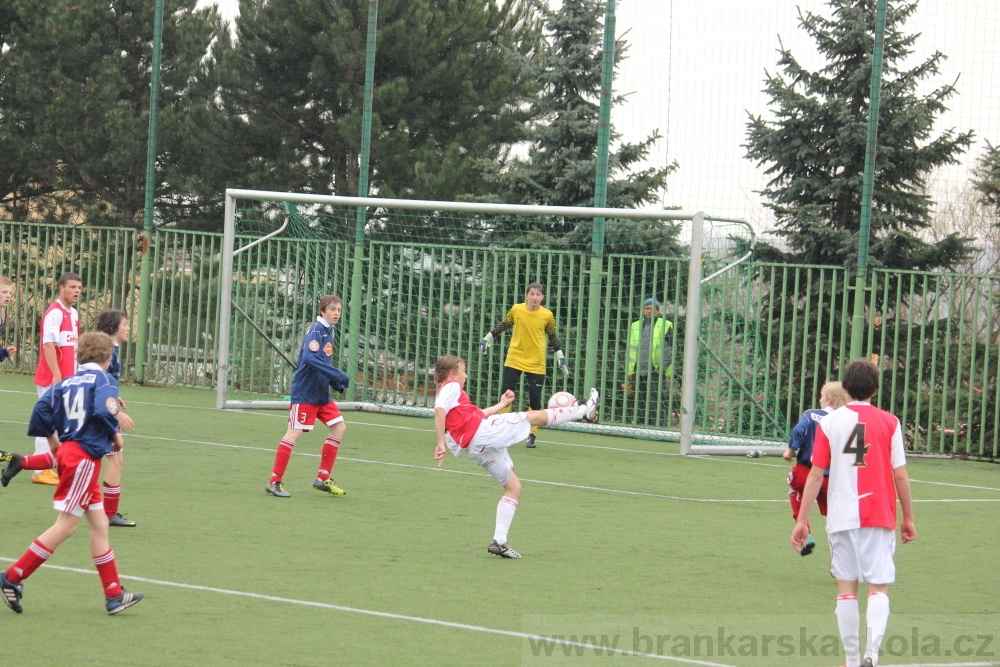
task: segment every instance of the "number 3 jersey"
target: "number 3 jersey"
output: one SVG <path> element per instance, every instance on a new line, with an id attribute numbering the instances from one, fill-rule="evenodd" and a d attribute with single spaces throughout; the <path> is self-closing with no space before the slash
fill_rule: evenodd
<path id="1" fill-rule="evenodd" d="M 49 388 L 36 403 L 29 422 L 28 435 L 35 437 L 46 437 L 56 432 L 60 442 L 75 441 L 91 456 L 98 459 L 108 454 L 111 450 L 112 441 L 119 429 L 117 414 L 119 409 L 117 381 L 97 364 L 82 364 L 77 373 Z"/>
<path id="2" fill-rule="evenodd" d="M 816 431 L 812 457 L 813 465 L 830 469 L 829 479 L 827 529 L 828 533 L 865 527 L 881 527 L 896 530 L 896 494 L 893 470 L 906 464 L 899 420 L 894 415 L 864 402 L 853 402 L 836 410 L 822 419 Z"/>

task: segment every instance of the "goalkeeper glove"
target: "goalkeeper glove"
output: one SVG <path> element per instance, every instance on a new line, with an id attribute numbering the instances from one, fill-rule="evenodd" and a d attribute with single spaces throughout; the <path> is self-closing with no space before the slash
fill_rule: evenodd
<path id="1" fill-rule="evenodd" d="M 493 340 L 493 336 L 491 332 L 489 332 L 483 337 L 479 343 L 480 353 L 485 354 L 487 350 L 492 344 Z"/>
<path id="2" fill-rule="evenodd" d="M 569 372 L 567 364 L 562 350 L 558 350 L 555 354 L 557 361 L 558 368 L 562 371 L 564 375 L 568 376 Z"/>

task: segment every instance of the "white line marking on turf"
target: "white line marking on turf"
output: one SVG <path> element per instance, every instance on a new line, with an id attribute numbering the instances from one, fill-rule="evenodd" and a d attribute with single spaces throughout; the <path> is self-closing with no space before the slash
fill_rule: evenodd
<path id="1" fill-rule="evenodd" d="M 599 645 L 534 634 L 435 619 L 305 600 L 295 599 L 227 589 L 168 581 L 129 575 L 120 575 L 121 579 L 150 584 L 259 600 L 332 610 L 393 620 L 398 620 L 509 637 L 518 639 L 600 651 L 599 655 L 609 655 L 616 654 L 632 657 L 640 657 L 707 667 L 737 667 L 732 665 L 628 650 L 619 650 Z M 44 568 L 88 575 L 96 574 L 91 570 L 46 564 Z M 15 562 L 15 559 L 0 557 L 0 561 Z"/>
<path id="2" fill-rule="evenodd" d="M 641 497 L 656 498 L 688 502 L 749 504 L 754 503 L 786 503 L 787 499 L 731 499 L 693 498 L 670 495 L 600 487 L 527 478 L 519 478 L 524 482 L 550 486 Z M 420 470 L 438 471 L 453 474 L 488 477 L 486 473 L 439 468 L 431 466 L 380 461 L 342 456 L 341 460 L 373 465 L 379 465 Z M 128 438 L 165 441 L 264 452 L 269 453 L 274 451 L 268 448 L 244 445 L 164 437 L 129 434 Z M 1000 499 L 914 499 L 914 502 L 932 503 L 961 502 L 1000 502 Z M 296 455 L 317 458 L 318 454 L 306 452 L 292 452 Z M 0 423 L 22 423 L 1 420 Z"/>

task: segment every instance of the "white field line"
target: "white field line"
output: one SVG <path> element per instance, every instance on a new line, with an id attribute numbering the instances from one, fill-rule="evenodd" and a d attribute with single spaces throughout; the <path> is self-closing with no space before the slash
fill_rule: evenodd
<path id="1" fill-rule="evenodd" d="M 707 667 L 736 667 L 727 664 L 627 650 L 619 650 L 600 645 L 568 640 L 561 638 L 460 623 L 424 617 L 400 614 L 313 601 L 267 595 L 256 593 L 183 583 L 122 574 L 122 579 L 156 585 L 280 603 L 342 612 L 449 628 L 467 631 L 497 635 L 536 642 L 600 651 L 597 655 L 613 654 L 632 657 L 639 657 Z M 42 567 L 68 572 L 89 575 L 96 574 L 91 570 L 46 564 Z M 12 558 L 0 557 L 0 561 L 15 562 Z"/>
<path id="2" fill-rule="evenodd" d="M 686 502 L 751 504 L 756 503 L 785 503 L 788 499 L 738 499 L 694 498 L 671 495 L 601 487 L 527 478 L 519 478 L 524 482 L 550 486 L 640 497 L 656 498 Z M 466 475 L 488 477 L 486 473 L 458 470 L 421 465 L 379 461 L 343 456 L 338 459 L 358 463 Z M 127 439 L 137 439 L 184 443 L 271 453 L 271 448 L 208 441 L 128 434 Z M 914 502 L 927 503 L 955 503 L 1000 502 L 1000 498 L 995 499 L 914 499 Z M 319 454 L 304 452 L 292 452 L 298 456 L 319 458 Z M 24 422 L 0 420 L 0 423 L 19 424 L 24 425 Z M 986 487 L 969 487 L 990 490 L 999 490 Z"/>

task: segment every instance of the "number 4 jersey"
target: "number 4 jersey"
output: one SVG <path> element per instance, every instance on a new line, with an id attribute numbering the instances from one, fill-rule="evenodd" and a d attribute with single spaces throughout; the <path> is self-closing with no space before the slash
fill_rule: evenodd
<path id="1" fill-rule="evenodd" d="M 896 494 L 893 470 L 906 464 L 899 421 L 894 415 L 864 402 L 853 402 L 836 410 L 822 419 L 816 431 L 812 459 L 813 464 L 830 470 L 829 479 L 827 533 L 866 527 L 882 527 L 894 530 L 896 526 Z"/>
<path id="2" fill-rule="evenodd" d="M 82 364 L 76 374 L 58 383 L 45 392 L 35 405 L 29 424 L 28 436 L 44 437 L 56 433 L 60 442 L 75 441 L 92 457 L 98 459 L 110 453 L 113 439 L 119 428 L 117 414 L 119 409 L 117 381 L 97 364 Z"/>

